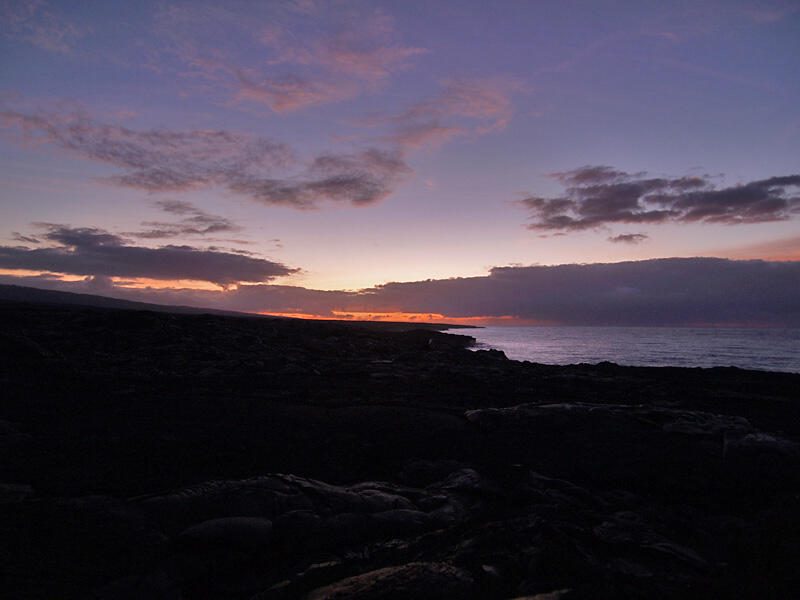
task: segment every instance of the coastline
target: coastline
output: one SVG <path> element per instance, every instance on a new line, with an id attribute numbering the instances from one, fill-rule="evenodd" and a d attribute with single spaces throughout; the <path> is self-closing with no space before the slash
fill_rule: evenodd
<path id="1" fill-rule="evenodd" d="M 499 351 L 466 351 L 472 337 L 397 325 L 279 319 L 2 302 L 0 306 L 2 355 L 0 382 L 7 398 L 0 419 L 3 463 L 0 479 L 4 577 L 19 597 L 348 598 L 387 597 L 392 590 L 430 598 L 509 598 L 559 591 L 558 598 L 772 596 L 791 590 L 800 534 L 800 375 L 725 368 L 623 367 L 613 364 L 558 366 L 510 361 Z"/>
<path id="2" fill-rule="evenodd" d="M 735 366 L 742 369 L 776 372 L 800 373 L 800 328 L 712 327 L 675 327 L 579 326 L 519 326 L 485 327 L 472 332 L 477 348 L 503 350 L 510 359 L 558 365 L 610 362 L 625 366 L 704 368 Z"/>

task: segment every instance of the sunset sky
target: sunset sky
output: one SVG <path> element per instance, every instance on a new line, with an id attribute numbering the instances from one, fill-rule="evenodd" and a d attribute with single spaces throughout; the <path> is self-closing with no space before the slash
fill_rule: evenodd
<path id="1" fill-rule="evenodd" d="M 800 5 L 794 1 L 579 2 L 565 1 L 367 1 L 161 2 L 5 0 L 0 7 L 0 282 L 85 292 L 138 300 L 307 316 L 444 320 L 463 323 L 800 324 L 800 48 Z"/>

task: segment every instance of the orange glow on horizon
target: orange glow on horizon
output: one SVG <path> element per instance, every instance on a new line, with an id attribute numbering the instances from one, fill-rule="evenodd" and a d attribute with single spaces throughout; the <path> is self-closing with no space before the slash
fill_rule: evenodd
<path id="1" fill-rule="evenodd" d="M 50 271 L 38 271 L 22 269 L 0 269 L 0 275 L 8 275 L 18 277 L 37 277 L 45 275 L 50 276 L 46 279 L 58 280 L 72 282 L 85 280 L 86 276 L 64 274 Z"/>
<path id="2" fill-rule="evenodd" d="M 186 289 L 216 291 L 224 291 L 223 287 L 210 282 L 195 280 L 162 280 L 134 277 L 109 277 L 115 287 L 126 289 Z M 17 277 L 32 277 L 49 276 L 45 278 L 53 281 L 76 282 L 88 280 L 91 276 L 69 274 L 51 271 L 40 271 L 20 269 L 0 269 L 0 275 L 9 275 Z"/>
<path id="3" fill-rule="evenodd" d="M 111 277 L 116 287 L 132 289 L 145 289 L 149 288 L 154 289 L 186 289 L 197 290 L 220 291 L 225 290 L 220 286 L 210 282 L 195 280 L 161 280 L 145 278 L 129 278 Z"/>
<path id="4" fill-rule="evenodd" d="M 768 261 L 795 261 L 800 260 L 800 236 L 792 236 L 754 244 L 748 244 L 740 246 L 721 249 L 715 253 L 721 257 L 737 260 L 747 260 L 758 259 Z"/>
<path id="5" fill-rule="evenodd" d="M 360 321 L 426 323 L 483 326 L 531 326 L 556 325 L 556 323 L 521 318 L 509 315 L 499 316 L 451 317 L 437 313 L 382 312 L 374 312 L 334 311 L 329 315 L 322 315 L 307 313 L 283 313 L 267 311 L 257 313 L 267 316 L 272 316 L 316 320 Z"/>

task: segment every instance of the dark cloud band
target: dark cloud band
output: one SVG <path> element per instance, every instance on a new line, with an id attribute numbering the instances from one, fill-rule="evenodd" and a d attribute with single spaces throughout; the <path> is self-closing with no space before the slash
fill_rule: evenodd
<path id="1" fill-rule="evenodd" d="M 492 317 L 514 317 L 522 320 L 561 325 L 676 326 L 716 324 L 766 326 L 800 326 L 800 261 L 780 262 L 740 261 L 712 258 L 672 258 L 621 263 L 493 268 L 488 276 L 387 284 L 359 291 L 324 291 L 284 285 L 246 284 L 228 291 L 184 290 L 142 290 L 115 288 L 112 295 L 134 300 L 210 307 L 252 312 L 297 313 L 332 316 L 353 312 L 441 314 L 449 318 Z M 51 287 L 78 286 L 51 281 L 47 285 Z M 43 282 L 30 280 L 29 284 L 40 286 Z"/>
<path id="2" fill-rule="evenodd" d="M 46 230 L 42 238 L 58 245 L 51 247 L 35 248 L 0 246 L 0 267 L 90 276 L 138 277 L 162 280 L 175 280 L 184 279 L 210 282 L 223 286 L 245 282 L 264 282 L 299 271 L 276 262 L 235 253 L 173 245 L 151 248 L 128 245 L 124 238 L 95 228 L 75 228 L 54 224 L 41 224 Z"/>
<path id="3" fill-rule="evenodd" d="M 650 238 L 648 235 L 639 233 L 632 233 L 630 234 L 622 234 L 615 236 L 609 237 L 608 240 L 613 243 L 638 244 L 643 242 Z"/>
<path id="4" fill-rule="evenodd" d="M 754 181 L 743 185 L 716 189 L 708 177 L 648 178 L 642 173 L 630 174 L 605 166 L 591 166 L 552 175 L 566 186 L 564 195 L 553 198 L 530 196 L 520 201 L 530 212 L 531 222 L 527 227 L 536 230 L 577 231 L 601 227 L 617 223 L 642 224 L 655 224 L 669 222 L 689 222 L 719 223 L 731 225 L 785 220 L 800 212 L 800 174 Z"/>

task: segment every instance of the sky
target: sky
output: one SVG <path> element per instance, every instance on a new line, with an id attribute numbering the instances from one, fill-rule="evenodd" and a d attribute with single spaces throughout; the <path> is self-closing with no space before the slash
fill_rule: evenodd
<path id="1" fill-rule="evenodd" d="M 98 294 L 128 299 L 307 317 L 442 321 L 467 324 L 800 325 L 800 3 L 782 0 L 661 2 L 305 0 L 225 3 L 1 0 L 0 35 L 0 282 Z"/>

